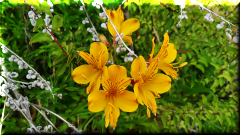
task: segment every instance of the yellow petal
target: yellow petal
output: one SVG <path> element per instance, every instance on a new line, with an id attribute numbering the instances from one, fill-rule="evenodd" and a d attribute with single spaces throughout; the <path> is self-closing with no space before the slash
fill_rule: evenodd
<path id="1" fill-rule="evenodd" d="M 106 114 L 105 120 L 106 124 L 105 122 L 105 127 L 107 127 L 109 122 L 110 122 L 110 124 L 114 129 L 116 126 L 116 125 L 118 118 L 120 114 L 120 111 L 118 105 L 117 105 L 115 97 L 111 96 L 109 96 L 108 102 L 105 108 L 105 116 Z"/>
<path id="2" fill-rule="evenodd" d="M 109 17 L 111 21 L 112 21 L 114 25 L 117 29 L 118 32 L 120 32 L 120 23 L 121 25 L 120 21 L 122 20 L 119 20 L 119 16 L 117 12 L 116 11 L 112 11 L 109 13 Z M 110 22 L 109 20 L 107 25 L 108 27 L 108 29 L 111 35 L 112 35 L 115 39 L 116 33 L 111 23 Z"/>
<path id="3" fill-rule="evenodd" d="M 90 91 L 91 93 L 98 90 L 99 90 L 100 86 L 100 78 L 101 72 L 100 70 L 97 74 L 99 75 L 95 76 L 97 77 L 92 80 L 87 88 L 86 93 L 88 95 Z"/>
<path id="4" fill-rule="evenodd" d="M 152 41 L 151 39 L 152 45 L 152 50 L 150 56 L 149 61 L 150 63 L 153 57 L 155 45 L 154 41 L 155 39 L 155 37 L 153 37 Z"/>
<path id="5" fill-rule="evenodd" d="M 121 30 L 119 34 L 123 33 L 124 35 L 125 36 L 126 36 L 135 31 L 138 29 L 139 29 L 140 25 L 140 22 L 138 20 L 134 18 L 131 18 L 123 22 L 121 26 Z"/>
<path id="6" fill-rule="evenodd" d="M 156 88 L 157 90 L 157 92 L 161 94 L 162 93 L 164 93 L 170 90 L 171 86 L 171 78 L 168 76 L 161 73 L 159 73 L 152 79 L 154 80 L 148 81 L 150 82 L 144 84 L 143 87 L 154 93 L 156 93 Z"/>
<path id="7" fill-rule="evenodd" d="M 147 68 L 145 59 L 141 56 L 137 57 L 139 58 L 134 59 L 133 63 L 132 61 L 131 69 L 131 74 L 134 79 L 135 79 L 134 77 L 134 73 L 133 75 L 132 72 L 137 72 L 138 73 L 139 71 L 140 74 L 144 74 L 146 70 L 146 68 Z"/>
<path id="8" fill-rule="evenodd" d="M 153 61 L 153 63 L 152 61 L 148 68 L 145 75 L 146 79 L 145 81 L 146 81 L 150 80 L 154 78 L 158 71 L 158 62 L 157 61 Z"/>
<path id="9" fill-rule="evenodd" d="M 175 60 L 177 55 L 177 51 L 174 47 L 174 44 L 170 43 L 166 50 L 167 50 L 168 54 L 166 58 L 163 59 L 163 61 L 167 62 L 165 63 L 170 63 L 174 61 Z"/>
<path id="10" fill-rule="evenodd" d="M 145 99 L 143 100 L 145 105 L 149 108 L 150 108 L 153 114 L 156 114 L 156 106 L 157 108 L 155 97 L 154 96 L 150 91 L 143 89 L 143 94 Z"/>
<path id="11" fill-rule="evenodd" d="M 139 83 L 136 83 L 134 86 L 134 93 L 137 99 L 138 103 L 141 103 L 139 104 L 144 105 L 143 102 L 143 95 L 141 90 L 139 86 Z"/>
<path id="12" fill-rule="evenodd" d="M 99 55 L 100 54 L 98 53 L 103 51 L 103 54 L 99 57 L 101 57 L 101 66 L 105 66 L 107 62 L 109 54 L 108 55 L 108 51 L 106 45 L 102 43 L 98 42 L 93 42 L 90 46 L 90 54 L 92 54 L 96 60 L 97 58 L 98 60 Z"/>
<path id="13" fill-rule="evenodd" d="M 121 10 L 121 6 L 119 6 L 119 9 L 118 7 L 117 11 L 119 18 L 121 24 L 124 20 L 124 18 L 123 11 Z"/>
<path id="14" fill-rule="evenodd" d="M 108 73 L 107 66 L 104 66 L 102 69 L 102 77 L 104 77 L 108 79 L 109 78 Z"/>
<path id="15" fill-rule="evenodd" d="M 98 91 L 95 91 L 89 94 L 88 99 L 88 107 L 89 111 L 94 112 L 98 112 L 103 110 L 107 103 L 107 99 L 106 95 L 107 96 L 105 91 L 101 90 L 96 90 Z"/>
<path id="16" fill-rule="evenodd" d="M 169 64 L 165 62 L 161 61 L 159 62 L 158 63 L 158 68 L 162 70 L 168 75 L 170 75 L 173 79 L 177 79 L 177 75 L 178 76 L 176 71 L 174 70 L 173 66 L 172 66 Z"/>
<path id="17" fill-rule="evenodd" d="M 127 71 L 125 67 L 123 66 L 116 65 L 112 65 L 108 67 L 108 72 L 109 80 L 110 80 L 114 83 L 119 82 L 124 79 L 127 78 Z"/>
<path id="18" fill-rule="evenodd" d="M 95 78 L 98 74 L 97 74 L 99 71 L 95 69 L 94 69 L 92 65 L 82 65 L 78 67 L 73 70 L 72 75 L 74 81 L 79 84 L 86 84 L 88 83 Z"/>
<path id="19" fill-rule="evenodd" d="M 162 46 L 168 45 L 169 41 L 169 36 L 167 31 L 164 35 L 164 40 Z"/>
<path id="20" fill-rule="evenodd" d="M 121 91 L 121 92 L 126 89 L 131 82 L 131 78 L 127 77 L 121 80 L 119 80 L 115 83 L 117 83 L 116 86 L 116 88 L 119 90 L 117 91 Z"/>
<path id="21" fill-rule="evenodd" d="M 122 111 L 127 112 L 131 112 L 135 111 L 138 107 L 138 105 L 135 94 L 132 92 L 125 90 L 121 93 L 121 94 L 116 96 L 116 100 L 119 107 Z"/>
<path id="22" fill-rule="evenodd" d="M 133 42 L 131 37 L 129 36 L 124 36 L 121 38 L 129 44 L 129 45 L 133 45 Z"/>

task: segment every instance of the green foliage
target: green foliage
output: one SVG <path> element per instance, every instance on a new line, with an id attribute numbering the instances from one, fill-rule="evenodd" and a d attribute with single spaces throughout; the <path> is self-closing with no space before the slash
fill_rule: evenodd
<path id="1" fill-rule="evenodd" d="M 45 24 L 41 18 L 37 19 L 37 23 L 35 27 L 31 26 L 29 19 L 26 15 L 30 9 L 25 5 L 21 5 L 22 9 L 27 20 L 26 24 L 32 38 L 29 40 L 25 34 L 25 26 L 21 12 L 13 9 L 19 7 L 8 2 L 2 2 L 3 12 L 1 12 L 2 20 L 0 23 L 1 34 L 0 40 L 38 71 L 46 80 L 50 80 L 51 84 L 54 88 L 52 93 L 62 93 L 62 99 L 57 98 L 51 99 L 51 95 L 49 91 L 45 91 L 37 87 L 31 89 L 25 88 L 18 89 L 20 93 L 28 97 L 30 102 L 43 106 L 58 114 L 73 124 L 79 129 L 83 129 L 83 132 L 100 133 L 191 133 L 193 129 L 200 133 L 235 133 L 239 132 L 238 124 L 239 120 L 238 107 L 239 101 L 238 82 L 234 81 L 237 77 L 238 49 L 234 43 L 227 44 L 228 40 L 224 33 L 224 29 L 218 30 L 216 27 L 217 23 L 204 22 L 203 18 L 206 13 L 199 11 L 198 6 L 186 6 L 187 15 L 189 19 L 181 21 L 182 27 L 175 27 L 179 20 L 178 16 L 180 12 L 179 6 L 168 4 L 169 9 L 166 9 L 162 4 L 154 5 L 146 3 L 139 5 L 133 2 L 127 6 L 131 18 L 137 18 L 140 22 L 140 28 L 131 35 L 134 43 L 134 51 L 138 56 L 141 55 L 147 60 L 152 49 L 151 39 L 155 37 L 155 47 L 154 56 L 159 52 L 163 39 L 164 33 L 168 30 L 170 41 L 178 51 L 187 51 L 185 52 L 179 52 L 174 63 L 181 57 L 183 62 L 189 62 L 186 66 L 179 68 L 178 80 L 172 80 L 172 86 L 168 93 L 161 94 L 161 98 L 155 100 L 159 108 L 155 117 L 152 113 L 150 118 L 147 118 L 146 107 L 141 104 L 135 112 L 129 113 L 121 111 L 115 131 L 110 127 L 105 129 L 105 116 L 104 111 L 97 113 L 89 112 L 86 90 L 88 85 L 81 85 L 74 82 L 71 75 L 72 71 L 77 67 L 86 63 L 79 55 L 76 51 L 82 51 L 89 52 L 90 46 L 92 42 L 92 34 L 87 31 L 87 27 L 93 27 L 89 24 L 82 25 L 82 20 L 86 18 L 85 12 L 79 10 L 80 2 L 72 4 L 74 1 L 69 0 L 69 5 L 60 2 L 54 6 L 54 11 L 51 15 L 49 7 L 45 2 L 42 4 L 35 4 L 33 8 L 38 9 L 37 13 L 43 12 L 51 16 L 53 33 L 59 44 L 52 40 L 51 36 L 46 33 L 41 32 Z M 3 124 L 3 133 L 18 132 L 26 133 L 29 124 L 19 113 L 13 112 L 8 117 Z M 107 21 L 96 17 L 96 14 L 103 11 L 97 9 L 91 5 L 86 4 L 86 8 L 89 15 L 98 32 L 106 36 L 111 45 L 112 39 L 108 31 L 100 27 L 100 24 Z M 27 70 L 20 70 L 16 68 L 18 65 L 7 60 L 5 63 L 9 71 L 17 71 L 20 75 L 15 79 L 27 82 L 26 76 Z M 62 132 L 73 130 L 67 125 L 54 116 L 49 117 L 53 124 Z M 31 108 L 32 117 L 35 125 L 47 125 L 41 115 Z M 223 6 L 227 10 L 232 10 L 231 15 L 226 19 L 231 22 L 237 22 L 237 13 L 232 6 Z M 121 64 L 126 53 L 120 52 L 117 56 L 117 64 Z M 120 2 L 113 4 L 104 5 L 108 10 L 117 9 Z M 1 53 L 2 57 L 9 58 L 11 53 L 5 54 Z M 131 63 L 124 63 L 129 72 Z M 5 100 L 2 96 L 0 102 L 1 109 Z M 127 90 L 134 90 L 130 85 Z M 10 108 L 6 108 L 5 112 L 9 112 Z M 220 22 L 220 19 L 216 18 L 216 22 Z M 62 49 L 66 52 L 67 56 L 63 53 Z M 9 9 L 11 12 L 4 12 Z M 220 13 L 221 17 L 225 15 Z M 229 64 L 229 70 L 226 69 Z M 226 60 L 229 56 L 230 60 Z"/>

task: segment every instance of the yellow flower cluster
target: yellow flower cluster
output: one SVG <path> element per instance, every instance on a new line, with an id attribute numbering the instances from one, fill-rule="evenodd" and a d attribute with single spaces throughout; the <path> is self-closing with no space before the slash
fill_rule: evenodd
<path id="1" fill-rule="evenodd" d="M 92 112 L 98 112 L 104 110 L 106 115 L 105 120 L 105 127 L 108 127 L 109 123 L 114 128 L 116 127 L 118 118 L 120 114 L 120 109 L 125 112 L 134 112 L 138 107 L 138 103 L 147 107 L 147 114 L 150 118 L 150 113 L 149 108 L 155 116 L 157 107 L 155 98 L 160 98 L 159 94 L 167 92 L 171 87 L 171 80 L 170 75 L 173 79 L 177 79 L 177 71 L 175 71 L 173 65 L 178 64 L 169 64 L 176 59 L 177 52 L 172 43 L 169 43 L 169 38 L 168 33 L 165 33 L 163 43 L 160 50 L 157 55 L 153 58 L 154 48 L 154 37 L 152 41 L 153 48 L 148 61 L 146 63 L 145 59 L 141 56 L 135 59 L 132 63 L 130 73 L 133 79 L 127 77 L 127 71 L 125 67 L 117 65 L 105 66 L 109 57 L 107 46 L 104 44 L 99 42 L 95 42 L 90 45 L 90 54 L 86 52 L 80 51 L 79 54 L 89 65 L 82 65 L 74 69 L 72 73 L 73 80 L 77 83 L 82 84 L 86 84 L 90 82 L 89 86 L 87 88 L 86 93 L 89 94 L 88 99 L 88 109 Z M 140 24 L 137 19 L 129 19 L 123 22 L 123 12 L 120 8 L 116 11 L 109 12 L 111 11 L 106 10 L 107 14 L 109 15 L 111 20 L 117 28 L 118 32 L 124 34 L 122 39 L 132 45 L 132 40 L 129 34 L 135 31 L 139 28 Z M 112 36 L 116 39 L 116 33 L 110 23 L 108 23 L 108 29 Z M 125 90 L 132 81 L 134 92 Z M 158 68 L 168 74 L 158 73 Z M 187 64 L 186 62 L 178 66 L 181 67 Z M 103 90 L 99 90 L 101 83 Z"/>

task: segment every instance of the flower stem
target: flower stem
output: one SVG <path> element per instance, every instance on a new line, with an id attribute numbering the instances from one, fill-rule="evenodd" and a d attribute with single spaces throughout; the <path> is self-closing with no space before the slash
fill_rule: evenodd
<path id="1" fill-rule="evenodd" d="M 115 65 L 116 53 L 116 47 L 118 47 L 114 45 L 113 48 L 114 48 L 114 52 L 113 61 Z"/>
<path id="2" fill-rule="evenodd" d="M 115 59 L 113 57 L 111 47 L 110 45 L 109 50 L 110 48 L 110 54 L 113 62 L 115 65 Z"/>

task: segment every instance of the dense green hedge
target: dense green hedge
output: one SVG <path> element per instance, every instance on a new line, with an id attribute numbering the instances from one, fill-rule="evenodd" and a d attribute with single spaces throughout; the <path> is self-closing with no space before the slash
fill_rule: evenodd
<path id="1" fill-rule="evenodd" d="M 56 43 L 48 41 L 40 42 L 29 44 L 30 40 L 25 33 L 25 27 L 22 14 L 20 8 L 24 14 L 31 37 L 42 31 L 42 27 L 33 33 L 33 27 L 30 23 L 28 16 L 29 7 L 23 4 L 18 5 L 5 2 L 0 3 L 2 8 L 0 25 L 1 33 L 1 41 L 38 71 L 46 80 L 50 80 L 54 93 L 62 93 L 62 99 L 56 98 L 52 99 L 51 93 L 36 87 L 31 89 L 25 88 L 18 89 L 21 94 L 28 97 L 30 102 L 38 104 L 55 112 L 73 124 L 78 128 L 90 133 L 95 132 L 104 133 L 108 132 L 119 133 L 127 133 L 131 132 L 136 133 L 190 133 L 191 129 L 196 130 L 201 133 L 236 133 L 240 131 L 238 125 L 239 121 L 238 106 L 239 102 L 238 83 L 236 79 L 238 75 L 238 46 L 232 42 L 228 43 L 228 39 L 225 33 L 226 26 L 220 30 L 215 27 L 222 21 L 216 17 L 212 23 L 204 21 L 204 16 L 208 11 L 199 12 L 199 6 L 186 6 L 188 20 L 182 20 L 182 27 L 175 27 L 179 20 L 180 7 L 175 5 L 167 5 L 168 9 L 161 4 L 157 5 L 145 4 L 138 6 L 135 2 L 124 7 L 128 9 L 131 18 L 137 18 L 140 22 L 140 28 L 132 34 L 134 45 L 134 50 L 138 56 L 141 55 L 147 60 L 152 48 L 151 39 L 155 36 L 155 54 L 158 52 L 162 43 L 164 33 L 168 30 L 170 42 L 174 44 L 176 49 L 179 51 L 175 62 L 181 57 L 183 62 L 188 62 L 187 65 L 179 69 L 179 75 L 178 80 L 173 80 L 171 89 L 167 93 L 161 94 L 161 98 L 156 99 L 158 106 L 166 110 L 157 110 L 157 116 L 152 116 L 148 119 L 144 106 L 139 105 L 138 110 L 132 113 L 121 112 L 120 116 L 118 120 L 116 130 L 109 128 L 105 129 L 104 112 L 94 113 L 88 111 L 87 97 L 85 90 L 88 85 L 81 85 L 74 82 L 71 76 L 72 70 L 78 66 L 86 63 L 77 53 L 77 51 L 89 51 L 89 45 L 93 42 L 91 33 L 87 32 L 87 28 L 92 26 L 89 24 L 82 24 L 82 20 L 86 18 L 85 12 L 78 10 L 82 3 L 78 2 L 70 1 L 71 5 L 63 4 L 58 4 L 54 5 L 54 12 L 51 14 L 60 16 L 63 20 L 63 26 L 58 30 L 53 31 L 54 35 L 64 48 L 70 57 L 64 57 L 63 53 Z M 18 112 L 14 112 L 7 118 L 3 124 L 3 133 L 20 132 L 25 133 L 29 125 L 23 116 Z M 91 5 L 86 5 L 87 11 L 98 33 L 105 35 L 108 39 L 109 43 L 112 43 L 111 36 L 108 31 L 99 26 L 107 20 L 100 19 L 98 15 L 103 10 L 95 8 Z M 10 53 L 4 54 L 1 51 L 1 57 L 5 58 L 5 66 L 8 67 L 8 71 L 15 71 L 19 73 L 19 77 L 15 80 L 28 81 L 25 76 L 28 70 L 19 70 L 16 63 L 9 62 Z M 230 14 L 227 20 L 235 24 L 238 20 L 238 13 L 234 6 L 225 5 L 221 6 L 215 5 L 220 11 L 224 11 L 228 10 Z M 67 125 L 51 114 L 50 119 L 61 132 L 72 131 Z M 36 126 L 48 124 L 38 112 L 31 107 L 31 112 L 34 123 Z M 122 52 L 117 55 L 117 64 L 125 66 L 130 71 L 130 63 L 124 63 L 124 58 L 127 54 Z M 121 2 L 112 4 L 103 4 L 104 7 L 110 10 L 116 10 Z M 1 97 L 1 113 L 5 97 Z M 10 111 L 10 108 L 6 108 L 5 114 Z M 226 14 L 218 14 L 225 18 Z M 235 27 L 230 27 L 233 31 Z M 131 86 L 128 90 L 132 90 Z"/>

